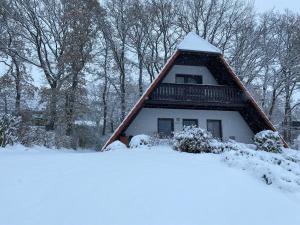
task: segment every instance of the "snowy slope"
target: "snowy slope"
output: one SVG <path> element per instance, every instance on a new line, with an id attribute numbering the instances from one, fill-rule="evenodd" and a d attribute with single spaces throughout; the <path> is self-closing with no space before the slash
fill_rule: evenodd
<path id="1" fill-rule="evenodd" d="M 196 155 L 172 151 L 169 147 L 156 147 L 151 149 L 121 150 L 100 153 L 90 152 L 85 153 L 81 152 L 46 150 L 42 148 L 29 149 L 24 152 L 24 147 L 16 146 L 17 150 L 5 149 L 0 149 L 0 225 L 117 225 L 197 225 L 201 224 L 210 225 L 300 225 L 300 192 L 285 192 L 273 186 L 269 186 L 252 176 L 245 170 L 230 167 L 222 161 L 222 155 L 200 154 Z"/>

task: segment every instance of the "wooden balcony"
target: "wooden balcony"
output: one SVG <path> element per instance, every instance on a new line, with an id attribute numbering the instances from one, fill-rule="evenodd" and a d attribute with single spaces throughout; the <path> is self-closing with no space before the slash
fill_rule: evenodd
<path id="1" fill-rule="evenodd" d="M 146 106 L 151 107 L 160 107 L 177 106 L 176 108 L 219 108 L 221 109 L 225 107 L 243 107 L 245 104 L 245 99 L 241 91 L 234 87 L 218 85 L 205 85 L 183 84 L 161 83 L 154 91 L 150 96 L 146 103 Z"/>

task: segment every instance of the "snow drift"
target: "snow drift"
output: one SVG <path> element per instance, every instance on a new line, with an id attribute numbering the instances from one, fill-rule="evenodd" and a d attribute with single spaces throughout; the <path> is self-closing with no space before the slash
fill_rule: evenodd
<path id="1" fill-rule="evenodd" d="M 80 152 L 47 150 L 41 147 L 27 148 L 20 146 L 15 146 L 0 150 L 0 225 L 34 225 L 38 224 L 49 225 L 80 225 L 84 224 L 93 225 L 194 225 L 202 224 L 209 225 L 251 225 L 255 224 L 272 225 L 300 225 L 300 198 L 299 189 L 296 185 L 290 186 L 283 185 L 278 177 L 287 175 L 294 183 L 298 179 L 299 163 L 277 165 L 274 154 L 266 157 L 265 152 L 257 153 L 246 145 L 244 150 L 249 154 L 246 158 L 243 152 L 228 152 L 221 154 L 192 154 L 173 151 L 169 146 L 141 147 L 128 149 L 116 144 L 118 150 L 105 152 Z M 273 170 L 272 184 L 268 186 L 261 176 L 261 168 Z M 292 150 L 283 155 L 275 155 L 280 160 L 299 160 L 299 154 Z"/>

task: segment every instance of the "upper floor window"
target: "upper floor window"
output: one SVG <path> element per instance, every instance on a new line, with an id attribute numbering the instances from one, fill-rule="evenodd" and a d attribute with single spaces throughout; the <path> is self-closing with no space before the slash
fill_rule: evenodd
<path id="1" fill-rule="evenodd" d="M 201 75 L 197 75 L 181 74 L 176 74 L 175 83 L 182 84 L 202 84 L 203 82 L 202 76 Z"/>

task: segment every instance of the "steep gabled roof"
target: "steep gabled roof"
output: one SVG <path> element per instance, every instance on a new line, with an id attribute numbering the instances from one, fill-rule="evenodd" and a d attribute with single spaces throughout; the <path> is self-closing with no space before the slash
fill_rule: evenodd
<path id="1" fill-rule="evenodd" d="M 190 32 L 178 46 L 174 53 L 167 62 L 158 75 L 150 85 L 128 114 L 105 144 L 102 149 L 103 149 L 108 145 L 119 138 L 122 133 L 134 119 L 142 108 L 146 100 L 148 100 L 150 95 L 158 84 L 159 84 L 168 73 L 177 57 L 183 52 L 200 52 L 217 55 L 220 59 L 221 63 L 225 66 L 225 68 L 232 79 L 236 84 L 245 94 L 251 105 L 257 112 L 267 125 L 269 129 L 275 131 L 276 129 L 266 115 L 240 80 L 236 74 L 235 74 L 222 55 L 220 50 L 216 47 L 212 45 L 194 33 Z M 287 147 L 286 143 L 282 138 L 283 143 Z M 188 43 L 189 40 L 192 43 Z M 202 46 L 196 46 L 197 44 Z"/>

